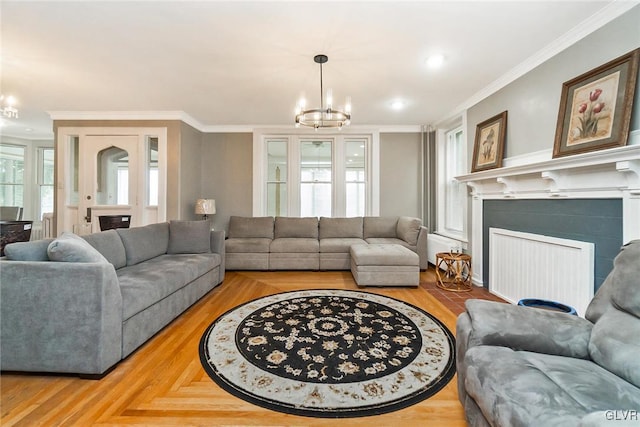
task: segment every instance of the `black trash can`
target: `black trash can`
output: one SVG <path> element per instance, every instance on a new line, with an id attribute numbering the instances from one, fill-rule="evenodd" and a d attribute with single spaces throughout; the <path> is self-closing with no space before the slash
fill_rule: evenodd
<path id="1" fill-rule="evenodd" d="M 17 242 L 25 242 L 30 240 L 33 221 L 0 221 L 0 256 L 4 256 L 4 249 L 7 244 Z"/>
<path id="2" fill-rule="evenodd" d="M 554 311 L 562 312 L 573 315 L 577 315 L 576 311 L 573 307 L 557 302 L 548 300 L 528 298 L 529 299 L 521 299 L 516 305 L 544 309 Z"/>
<path id="3" fill-rule="evenodd" d="M 131 215 L 100 215 L 99 218 L 100 227 L 101 231 L 120 228 L 129 228 L 130 226 Z"/>

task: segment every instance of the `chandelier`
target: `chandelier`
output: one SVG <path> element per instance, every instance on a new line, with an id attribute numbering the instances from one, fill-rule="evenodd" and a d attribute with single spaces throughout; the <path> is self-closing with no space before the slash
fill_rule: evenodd
<path id="1" fill-rule="evenodd" d="M 323 88 L 322 65 L 328 61 L 328 56 L 321 54 L 314 56 L 314 62 L 320 65 L 320 108 L 310 109 L 305 109 L 305 100 L 301 99 L 296 108 L 295 123 L 296 127 L 304 126 L 316 129 L 323 128 L 336 128 L 340 129 L 345 125 L 349 125 L 351 118 L 351 107 L 349 98 L 347 98 L 344 111 L 333 108 L 333 102 L 331 90 L 327 90 L 326 103 Z"/>
<path id="2" fill-rule="evenodd" d="M 18 110 L 13 106 L 17 103 L 13 96 L 9 96 L 5 97 L 6 96 L 0 94 L 0 111 L 2 115 L 8 118 L 18 118 Z"/>

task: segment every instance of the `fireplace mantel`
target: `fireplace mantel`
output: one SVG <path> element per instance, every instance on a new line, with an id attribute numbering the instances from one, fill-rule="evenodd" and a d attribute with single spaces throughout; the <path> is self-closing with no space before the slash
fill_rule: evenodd
<path id="1" fill-rule="evenodd" d="M 623 191 L 640 196 L 640 145 L 631 145 L 606 150 L 547 160 L 538 160 L 546 153 L 536 153 L 528 157 L 532 162 L 507 166 L 502 168 L 489 170 L 456 177 L 459 181 L 467 183 L 472 189 L 472 196 L 487 198 L 535 198 L 558 197 L 580 198 L 623 197 Z M 522 162 L 526 157 L 506 159 L 513 164 Z"/>
<path id="2" fill-rule="evenodd" d="M 502 168 L 483 171 L 456 177 L 458 181 L 466 183 L 471 188 L 471 252 L 473 256 L 474 283 L 482 286 L 482 269 L 483 227 L 482 218 L 483 200 L 510 199 L 567 199 L 618 198 L 623 200 L 623 238 L 624 242 L 640 238 L 640 131 L 631 132 L 629 141 L 630 145 L 553 159 L 550 150 L 506 159 Z"/>

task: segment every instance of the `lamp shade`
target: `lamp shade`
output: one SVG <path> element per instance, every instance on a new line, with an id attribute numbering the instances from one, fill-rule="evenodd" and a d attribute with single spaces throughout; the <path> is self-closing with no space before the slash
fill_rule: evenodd
<path id="1" fill-rule="evenodd" d="M 212 215 L 216 213 L 215 199 L 197 199 L 195 206 L 195 214 L 204 215 Z"/>

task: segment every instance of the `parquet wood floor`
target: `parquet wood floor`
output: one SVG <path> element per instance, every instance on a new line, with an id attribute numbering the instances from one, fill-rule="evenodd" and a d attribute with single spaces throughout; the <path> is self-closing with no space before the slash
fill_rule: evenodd
<path id="1" fill-rule="evenodd" d="M 357 289 L 350 272 L 228 272 L 225 281 L 121 363 L 102 380 L 89 380 L 68 376 L 4 373 L 0 378 L 0 426 L 294 426 L 465 426 L 463 410 L 457 399 L 456 378 L 433 397 L 403 410 L 379 416 L 336 420 L 301 417 L 279 413 L 255 406 L 232 396 L 217 386 L 205 373 L 199 361 L 198 346 L 202 333 L 215 318 L 235 306 L 252 299 L 280 292 L 303 289 L 322 288 Z M 456 313 L 430 293 L 429 288 L 435 279 L 432 271 L 421 272 L 421 286 L 417 288 L 365 288 L 370 292 L 401 299 L 424 309 L 438 318 L 455 333 Z"/>

